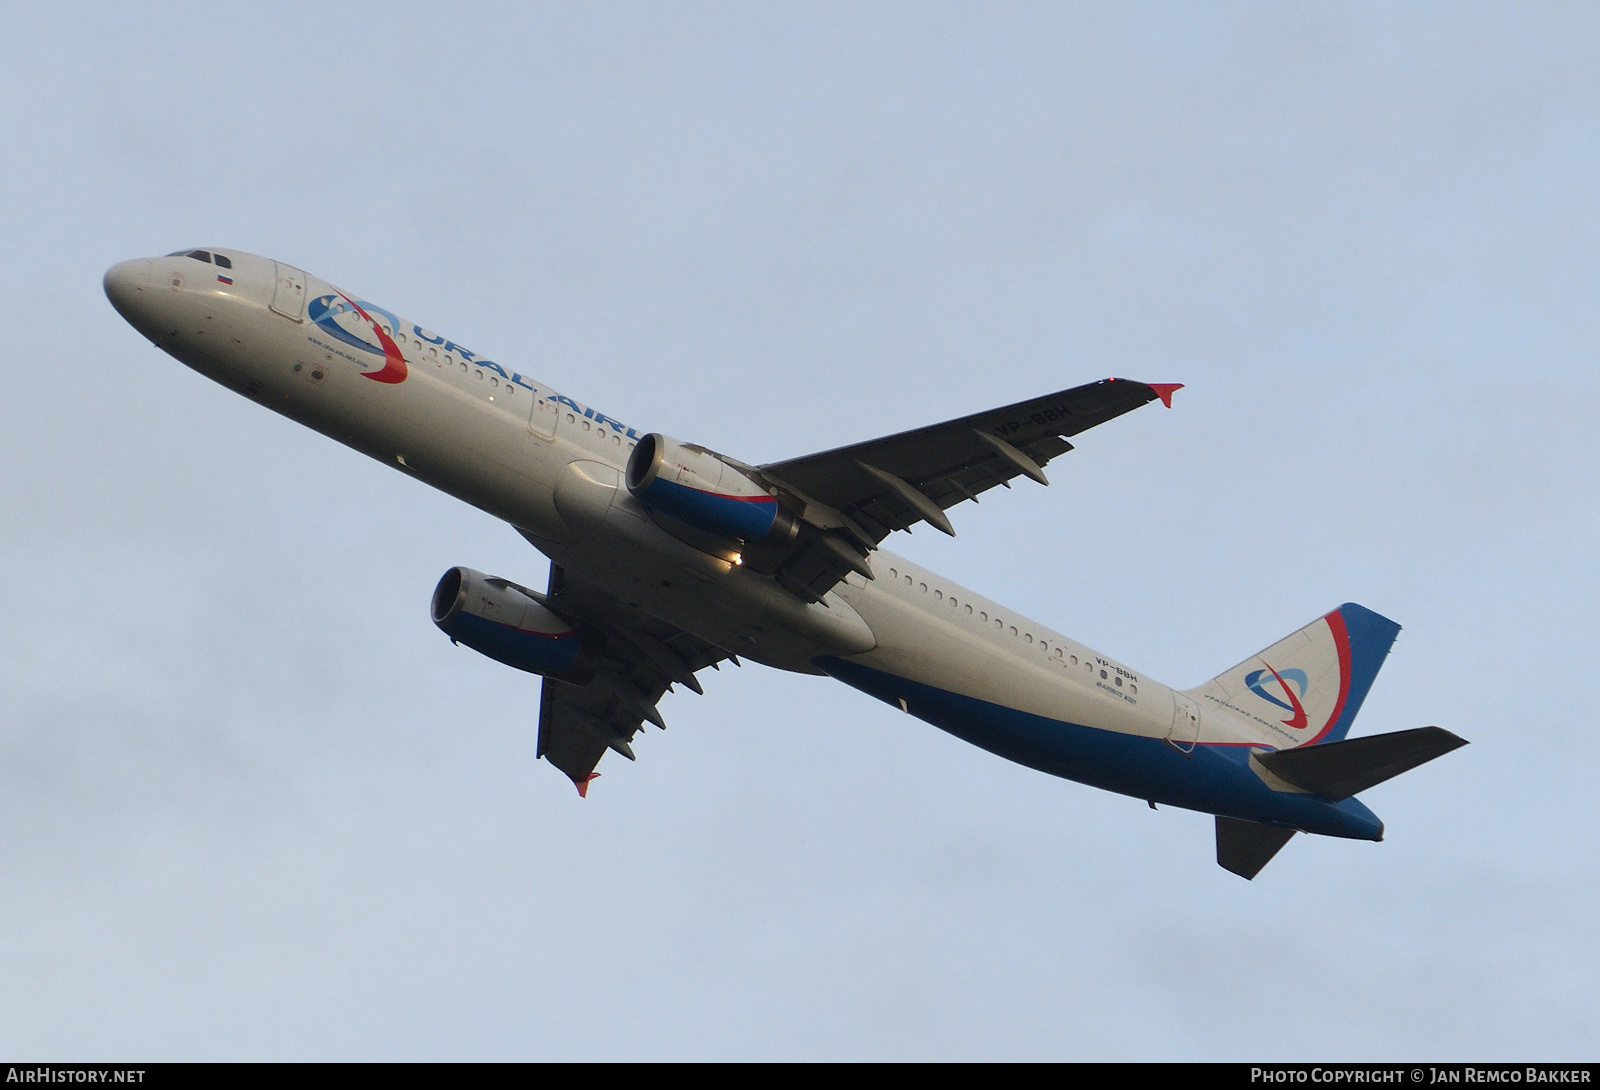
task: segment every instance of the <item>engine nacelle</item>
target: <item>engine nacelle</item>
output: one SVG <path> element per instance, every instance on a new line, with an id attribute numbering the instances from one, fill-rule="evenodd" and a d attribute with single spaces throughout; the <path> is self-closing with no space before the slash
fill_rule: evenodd
<path id="1" fill-rule="evenodd" d="M 781 507 L 775 495 L 743 469 L 727 461 L 714 452 L 652 432 L 639 440 L 630 456 L 626 471 L 626 484 L 631 494 L 650 510 L 660 512 L 707 533 L 748 542 L 781 544 L 793 539 L 798 529 L 794 517 Z"/>
<path id="2" fill-rule="evenodd" d="M 454 640 L 511 667 L 556 679 L 584 683 L 595 675 L 594 657 L 575 628 L 516 585 L 460 566 L 447 570 L 433 593 L 431 615 L 435 624 Z"/>

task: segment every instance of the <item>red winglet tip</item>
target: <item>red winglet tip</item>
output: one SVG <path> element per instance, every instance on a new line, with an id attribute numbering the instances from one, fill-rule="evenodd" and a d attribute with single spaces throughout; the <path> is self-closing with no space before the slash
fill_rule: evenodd
<path id="1" fill-rule="evenodd" d="M 1146 383 L 1154 391 L 1165 407 L 1171 408 L 1173 392 L 1183 388 L 1184 384 L 1178 383 Z"/>
<path id="2" fill-rule="evenodd" d="M 581 798 L 586 798 L 589 783 L 601 775 L 597 772 L 591 772 L 588 776 L 580 780 L 574 780 L 575 785 Z"/>

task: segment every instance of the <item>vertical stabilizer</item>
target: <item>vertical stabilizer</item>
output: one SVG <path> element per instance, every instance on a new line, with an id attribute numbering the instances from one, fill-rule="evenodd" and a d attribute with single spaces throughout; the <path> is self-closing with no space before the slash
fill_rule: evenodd
<path id="1" fill-rule="evenodd" d="M 1344 738 L 1401 628 L 1398 624 L 1359 605 L 1349 602 L 1188 693 L 1205 708 L 1220 707 L 1257 727 L 1264 744 L 1281 749 Z"/>

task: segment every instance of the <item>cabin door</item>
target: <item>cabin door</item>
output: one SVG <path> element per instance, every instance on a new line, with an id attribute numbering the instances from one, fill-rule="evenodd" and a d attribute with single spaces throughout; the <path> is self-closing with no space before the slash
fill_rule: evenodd
<path id="1" fill-rule="evenodd" d="M 1173 692 L 1175 705 L 1173 720 L 1166 740 L 1169 745 L 1186 755 L 1192 754 L 1197 744 L 1200 720 L 1200 708 L 1194 701 L 1180 693 Z"/>
<path id="2" fill-rule="evenodd" d="M 541 439 L 553 439 L 559 414 L 559 405 L 554 401 L 550 390 L 536 385 L 532 391 L 532 403 L 528 424 L 528 431 Z"/>
<path id="3" fill-rule="evenodd" d="M 272 301 L 270 305 L 272 310 L 295 321 L 299 321 L 304 310 L 306 299 L 306 277 L 302 271 L 275 261 L 276 271 L 276 279 Z"/>

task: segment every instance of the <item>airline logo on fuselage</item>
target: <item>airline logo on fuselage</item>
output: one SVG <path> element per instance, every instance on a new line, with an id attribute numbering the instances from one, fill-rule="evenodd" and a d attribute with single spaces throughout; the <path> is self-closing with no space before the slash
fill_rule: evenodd
<path id="1" fill-rule="evenodd" d="M 319 329 L 343 343 L 383 358 L 383 365 L 379 370 L 362 372 L 365 377 L 380 382 L 393 384 L 403 382 L 408 374 L 407 363 L 399 346 L 372 315 L 376 314 L 389 321 L 389 328 L 399 331 L 400 323 L 394 314 L 365 301 L 355 301 L 337 291 L 309 301 L 306 314 Z M 349 327 L 366 327 L 378 343 L 373 343 Z"/>
<path id="2" fill-rule="evenodd" d="M 368 370 L 362 359 L 339 353 L 363 367 L 363 377 L 386 383 L 402 383 L 409 374 L 403 348 L 387 333 L 381 317 L 404 340 L 403 323 L 390 311 L 364 300 L 355 300 L 336 290 L 309 301 L 306 313 L 316 327 L 341 343 L 383 359 L 383 366 L 377 370 Z M 446 353 L 452 353 L 464 362 L 494 373 L 507 383 L 537 392 L 519 373 L 509 373 L 498 363 L 477 358 L 474 352 L 413 324 L 411 333 L 418 341 L 437 346 Z M 633 428 L 564 396 L 547 390 L 546 396 L 599 426 L 608 426 L 634 440 L 640 438 Z"/>

